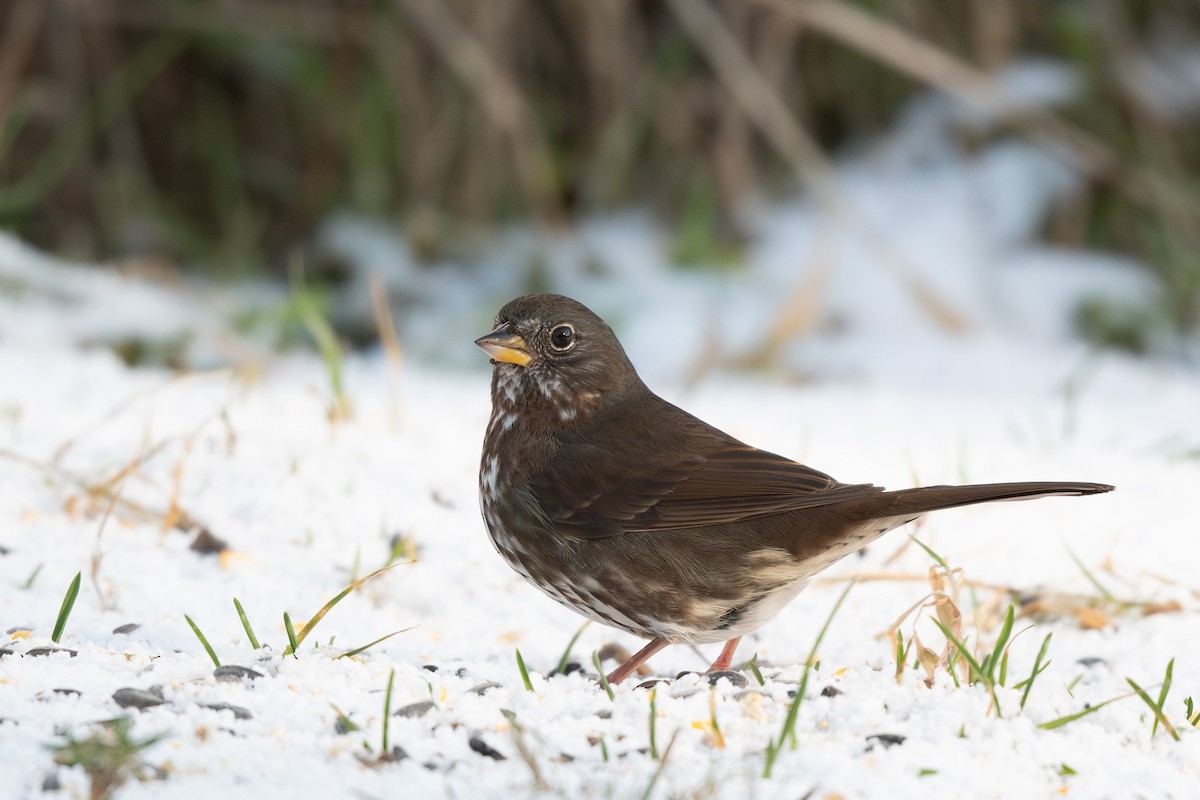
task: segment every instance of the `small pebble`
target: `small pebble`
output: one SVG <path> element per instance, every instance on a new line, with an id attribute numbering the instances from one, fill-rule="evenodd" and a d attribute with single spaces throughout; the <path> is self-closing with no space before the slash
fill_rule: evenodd
<path id="1" fill-rule="evenodd" d="M 718 670 L 703 674 L 711 685 L 716 685 L 719 680 L 723 679 L 727 679 L 734 687 L 741 688 L 748 686 L 748 681 L 744 675 L 737 671 L 733 670 Z"/>
<path id="2" fill-rule="evenodd" d="M 556 668 L 550 672 L 548 677 L 553 677 L 556 675 L 569 675 L 578 672 L 582 672 L 583 668 L 580 663 L 572 661 L 567 663 L 562 670 Z"/>
<path id="3" fill-rule="evenodd" d="M 162 697 L 161 691 L 147 690 L 126 687 L 117 690 L 112 696 L 114 701 L 120 706 L 124 708 L 130 707 L 142 709 L 162 705 L 167 701 Z"/>
<path id="4" fill-rule="evenodd" d="M 113 629 L 113 634 L 128 634 L 140 628 L 142 624 L 136 623 L 128 623 L 119 626 Z"/>
<path id="5" fill-rule="evenodd" d="M 829 685 L 824 687 L 821 693 L 821 696 L 828 697 L 835 697 L 844 693 L 833 685 Z"/>
<path id="6" fill-rule="evenodd" d="M 46 792 L 56 792 L 61 789 L 61 785 L 57 775 L 57 773 L 52 773 L 44 779 L 41 789 Z"/>
<path id="7" fill-rule="evenodd" d="M 1088 668 L 1100 665 L 1107 665 L 1108 663 L 1104 658 L 1098 657 L 1082 657 L 1077 659 L 1077 663 Z"/>
<path id="8" fill-rule="evenodd" d="M 218 554 L 229 549 L 227 543 L 215 535 L 206 528 L 201 528 L 199 532 L 188 548 L 202 554 Z"/>
<path id="9" fill-rule="evenodd" d="M 7 629 L 6 634 L 9 635 L 20 632 L 32 632 L 33 628 L 30 626 L 18 626 Z"/>
<path id="10" fill-rule="evenodd" d="M 611 709 L 602 709 L 597 713 L 597 717 L 601 719 L 611 719 L 612 715 Z"/>
<path id="11" fill-rule="evenodd" d="M 418 718 L 424 715 L 437 706 L 434 702 L 427 700 L 406 705 L 398 709 L 392 716 L 411 718 Z"/>
<path id="12" fill-rule="evenodd" d="M 423 670 L 431 672 L 437 672 L 439 669 L 438 665 L 429 664 L 421 666 Z"/>
<path id="13" fill-rule="evenodd" d="M 381 760 L 394 763 L 402 761 L 409 758 L 409 756 L 405 750 L 398 745 L 393 745 L 390 751 L 382 756 Z"/>
<path id="14" fill-rule="evenodd" d="M 250 711 L 242 707 L 236 706 L 226 703 L 217 703 L 213 704 L 201 704 L 202 707 L 216 711 L 231 711 L 234 715 L 236 719 L 245 720 L 252 719 L 252 715 Z"/>
<path id="15" fill-rule="evenodd" d="M 506 760 L 504 755 L 490 746 L 481 738 L 477 736 L 472 736 L 469 740 L 469 745 L 472 750 L 484 756 L 497 760 Z"/>
<path id="16" fill-rule="evenodd" d="M 475 686 L 468 690 L 472 693 L 482 696 L 489 690 L 495 688 L 500 688 L 501 684 L 491 681 L 486 681 Z"/>
<path id="17" fill-rule="evenodd" d="M 903 735 L 886 733 L 869 735 L 865 738 L 869 742 L 877 742 L 883 745 L 885 749 L 894 746 L 903 744 L 907 737 Z M 868 746 L 868 751 L 873 748 L 873 744 Z"/>
<path id="18" fill-rule="evenodd" d="M 77 651 L 71 649 L 51 646 L 46 646 L 42 647 L 36 647 L 29 650 L 24 655 L 33 657 L 46 656 L 55 653 L 68 653 L 72 658 L 77 656 Z"/>
<path id="19" fill-rule="evenodd" d="M 219 681 L 233 682 L 246 678 L 251 680 L 263 677 L 262 673 L 246 667 L 231 664 L 217 667 L 213 673 L 214 677 Z"/>
<path id="20" fill-rule="evenodd" d="M 51 691 L 56 694 L 65 695 L 69 696 L 72 695 L 77 696 L 81 696 L 82 693 L 78 690 L 71 688 L 56 688 Z"/>

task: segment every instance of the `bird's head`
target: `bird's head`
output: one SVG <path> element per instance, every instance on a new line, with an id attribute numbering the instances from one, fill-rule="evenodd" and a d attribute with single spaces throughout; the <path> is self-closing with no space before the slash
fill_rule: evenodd
<path id="1" fill-rule="evenodd" d="M 493 331 L 475 341 L 490 356 L 494 364 L 493 393 L 495 403 L 509 405 L 549 401 L 560 421 L 569 421 L 584 415 L 624 388 L 640 382 L 633 367 L 612 330 L 603 320 L 579 302 L 564 296 L 551 294 L 530 294 L 511 300 L 497 314 Z"/>

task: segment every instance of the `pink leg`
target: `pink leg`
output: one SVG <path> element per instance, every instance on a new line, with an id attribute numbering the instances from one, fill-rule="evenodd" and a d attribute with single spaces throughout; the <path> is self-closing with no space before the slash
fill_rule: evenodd
<path id="1" fill-rule="evenodd" d="M 664 638 L 655 636 L 649 643 L 610 673 L 607 677 L 608 684 L 616 685 L 620 683 L 636 670 L 644 662 L 657 652 L 666 647 L 670 643 Z"/>
<path id="2" fill-rule="evenodd" d="M 742 637 L 739 636 L 727 641 L 718 657 L 709 668 L 707 672 L 723 671 L 731 668 L 733 657 Z"/>

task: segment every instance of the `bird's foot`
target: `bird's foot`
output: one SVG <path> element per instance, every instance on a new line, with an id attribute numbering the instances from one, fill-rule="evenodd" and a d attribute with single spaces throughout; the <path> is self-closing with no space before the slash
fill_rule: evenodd
<path id="1" fill-rule="evenodd" d="M 733 657 L 742 637 L 738 636 L 725 642 L 720 654 L 708 669 L 706 673 L 722 672 L 730 670 L 732 665 Z"/>
<path id="2" fill-rule="evenodd" d="M 618 685 L 636 671 L 646 660 L 669 644 L 668 640 L 662 637 L 655 637 L 644 647 L 626 660 L 606 677 L 606 681 L 611 685 Z"/>

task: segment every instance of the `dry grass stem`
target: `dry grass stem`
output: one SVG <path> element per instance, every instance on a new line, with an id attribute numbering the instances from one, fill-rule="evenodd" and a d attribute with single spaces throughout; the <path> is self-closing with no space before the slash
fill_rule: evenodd
<path id="1" fill-rule="evenodd" d="M 400 385 L 403 363 L 403 350 L 397 337 L 386 286 L 382 277 L 377 274 L 372 274 L 370 282 L 370 288 L 373 314 L 380 339 L 388 363 L 389 389 L 391 403 L 390 410 L 393 426 L 399 425 L 401 419 L 400 396 Z"/>
<path id="2" fill-rule="evenodd" d="M 838 184 L 835 172 L 820 148 L 783 102 L 778 92 L 765 78 L 707 0 L 668 0 L 676 16 L 706 56 L 731 97 L 739 104 L 776 150 L 792 167 L 833 219 L 833 225 L 847 223 L 859 230 L 878 257 L 879 263 L 893 275 L 930 319 L 945 331 L 957 334 L 970 329 L 966 318 L 919 276 L 918 270 L 863 213 L 853 208 Z"/>
<path id="3" fill-rule="evenodd" d="M 1200 203 L 1158 173 L 1128 163 L 1105 143 L 1051 111 L 1023 107 L 984 72 L 894 25 L 849 3 L 832 0 L 752 0 L 787 17 L 795 19 L 887 64 L 892 68 L 997 117 L 1091 177 L 1114 184 L 1129 197 L 1149 207 L 1166 206 L 1177 219 L 1200 220 Z"/>
<path id="4" fill-rule="evenodd" d="M 529 107 L 517 85 L 474 35 L 455 17 L 451 7 L 440 0 L 403 0 L 402 5 L 416 25 L 424 33 L 447 65 L 476 97 L 492 125 L 503 137 L 513 156 L 515 176 L 524 193 L 530 210 L 544 222 L 559 223 L 556 204 L 549 189 L 553 185 L 551 161 L 540 128 L 532 121 Z"/>

